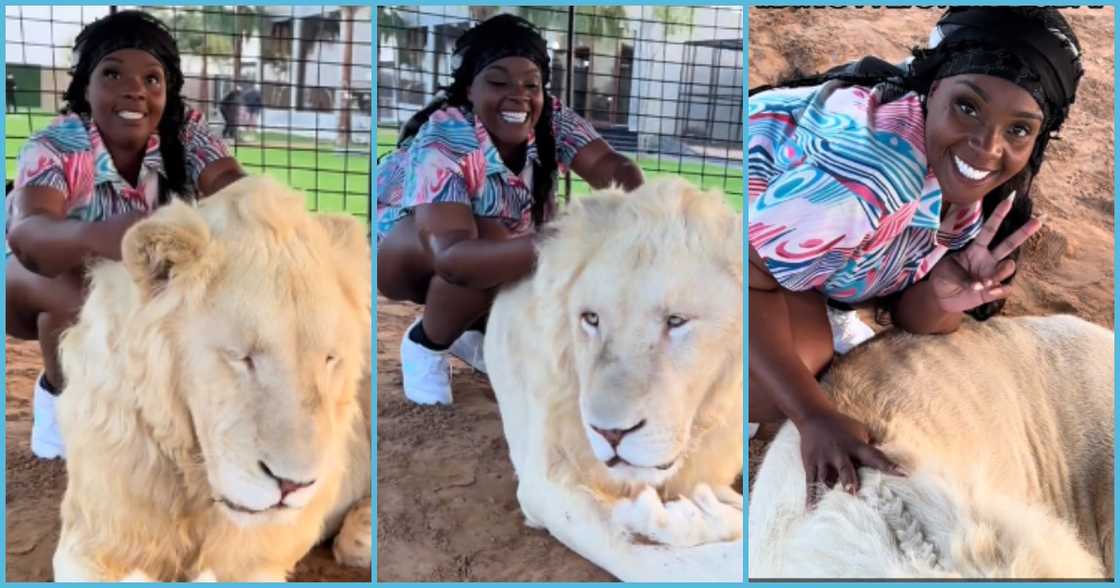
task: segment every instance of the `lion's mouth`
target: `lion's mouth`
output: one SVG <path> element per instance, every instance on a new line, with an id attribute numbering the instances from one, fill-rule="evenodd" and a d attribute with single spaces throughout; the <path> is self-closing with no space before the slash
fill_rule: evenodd
<path id="1" fill-rule="evenodd" d="M 620 464 L 628 465 L 632 467 L 646 468 L 650 468 L 651 466 L 640 466 L 627 461 L 616 454 L 616 455 L 606 462 L 604 463 L 607 467 L 612 468 Z M 668 470 L 675 464 L 676 460 L 675 458 L 664 464 L 651 467 L 658 470 Z"/>
<path id="2" fill-rule="evenodd" d="M 289 507 L 281 502 L 264 509 L 253 509 L 234 502 L 224 497 L 214 498 L 214 502 L 219 502 L 231 510 L 237 512 L 249 514 L 257 514 L 273 510 L 284 509 Z"/>

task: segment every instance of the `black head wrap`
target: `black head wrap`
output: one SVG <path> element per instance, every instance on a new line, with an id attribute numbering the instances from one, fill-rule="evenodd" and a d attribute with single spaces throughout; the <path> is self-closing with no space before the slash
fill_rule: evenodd
<path id="1" fill-rule="evenodd" d="M 1000 77 L 1018 85 L 1032 95 L 1044 115 L 1043 133 L 1057 132 L 1068 115 L 1069 109 L 1075 100 L 1078 83 L 1084 72 L 1080 60 L 1080 44 L 1067 22 L 1053 9 L 1026 9 L 1003 7 L 955 7 L 949 9 L 938 22 L 935 34 L 936 45 L 930 49 L 917 51 L 912 71 L 913 77 L 930 82 L 959 74 L 979 74 Z"/>
<path id="2" fill-rule="evenodd" d="M 469 86 L 475 77 L 493 62 L 506 57 L 523 57 L 535 63 L 541 71 L 543 85 L 549 84 L 551 70 L 547 44 L 535 26 L 522 18 L 509 14 L 499 14 L 483 22 L 460 36 L 455 43 L 453 58 L 453 85 L 463 84 Z"/>
<path id="3" fill-rule="evenodd" d="M 72 79 L 62 98 L 66 103 L 61 112 L 90 116 L 92 109 L 85 96 L 93 71 L 105 56 L 122 49 L 136 49 L 148 52 L 162 64 L 166 75 L 166 102 L 163 115 L 159 124 L 160 148 L 169 189 L 180 194 L 187 193 L 185 158 L 179 135 L 185 119 L 185 109 L 181 94 L 184 81 L 178 47 L 169 30 L 160 20 L 144 12 L 133 10 L 124 10 L 108 15 L 86 26 L 75 39 L 71 70 Z M 167 200 L 166 190 L 161 186 L 161 201 Z"/>

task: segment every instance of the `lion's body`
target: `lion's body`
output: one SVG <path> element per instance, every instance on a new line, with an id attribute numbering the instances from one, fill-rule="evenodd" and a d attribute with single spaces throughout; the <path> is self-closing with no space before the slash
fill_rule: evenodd
<path id="1" fill-rule="evenodd" d="M 194 209 L 176 202 L 131 229 L 124 240 L 125 262 L 102 262 L 91 270 L 91 289 L 77 324 L 64 335 L 61 350 L 67 385 L 59 402 L 59 421 L 67 447 L 68 483 L 62 506 L 62 532 L 54 560 L 56 580 L 145 578 L 163 581 L 208 578 L 223 580 L 281 580 L 324 533 L 324 522 L 337 528 L 351 505 L 368 493 L 369 440 L 362 407 L 361 378 L 368 371 L 369 327 L 369 256 L 363 227 L 352 219 L 316 217 L 303 211 L 301 197 L 271 181 L 255 178 L 238 181 Z M 272 475 L 315 482 L 285 497 Z M 262 514 L 230 511 L 218 498 Z M 289 507 L 269 508 L 278 500 Z"/>
<path id="2" fill-rule="evenodd" d="M 715 194 L 701 194 L 681 183 L 658 183 L 628 195 L 601 194 L 572 206 L 556 224 L 556 234 L 543 242 L 535 275 L 501 292 L 494 303 L 487 328 L 485 354 L 519 484 L 518 499 L 530 524 L 546 527 L 559 540 L 621 579 L 741 579 L 741 497 L 730 488 L 742 469 L 742 269 L 739 220 Z M 631 536 L 665 509 L 659 502 L 630 509 L 627 522 L 611 519 L 634 504 L 643 487 L 653 487 L 666 505 L 684 502 L 703 484 L 715 490 L 721 501 L 697 527 L 673 526 L 668 532 L 688 545 L 643 544 Z M 628 460 L 612 469 L 604 463 L 605 442 L 590 433 L 588 418 L 599 427 L 623 429 L 642 423 L 618 445 L 618 455 Z M 665 330 L 664 313 L 677 313 L 690 319 L 681 330 Z M 579 317 L 593 306 L 599 321 L 592 335 Z M 648 535 L 656 543 L 677 541 Z M 668 468 L 637 467 L 670 463 Z"/>
<path id="3" fill-rule="evenodd" d="M 1112 574 L 1113 547 L 1113 332 L 1069 316 L 1048 317 L 996 318 L 983 323 L 968 322 L 953 335 L 921 337 L 897 333 L 875 339 L 838 361 L 822 381 L 841 411 L 867 423 L 887 454 L 899 460 L 911 475 L 903 479 L 862 468 L 860 497 L 851 497 L 836 489 L 827 492 L 815 512 L 805 513 L 805 480 L 796 428 L 787 424 L 768 449 L 752 489 L 749 524 L 751 577 L 1099 577 Z"/>

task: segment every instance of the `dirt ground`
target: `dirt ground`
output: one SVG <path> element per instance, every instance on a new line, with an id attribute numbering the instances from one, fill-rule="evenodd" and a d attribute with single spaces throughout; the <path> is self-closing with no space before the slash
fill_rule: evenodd
<path id="1" fill-rule="evenodd" d="M 418 406 L 405 401 L 401 387 L 399 344 L 403 332 L 419 313 L 419 306 L 378 298 L 377 348 L 377 456 L 378 462 L 377 535 L 377 578 L 381 581 L 607 581 L 613 578 L 553 539 L 547 532 L 526 527 L 515 496 L 516 482 L 502 430 L 497 404 L 485 376 L 453 359 L 453 407 Z"/>
<path id="2" fill-rule="evenodd" d="M 1033 191 L 1035 210 L 1050 215 L 1040 234 L 1025 245 L 1012 295 L 1004 311 L 1009 315 L 1073 314 L 1113 329 L 1114 136 L 1113 105 L 1114 89 L 1113 8 L 1062 10 L 1082 44 L 1085 73 L 1069 117 L 1062 129 L 1063 141 L 1052 141 Z M 909 48 L 924 44 L 941 11 L 937 9 L 766 9 L 750 9 L 749 86 L 771 84 L 798 73 L 809 74 L 871 54 L 896 62 L 907 57 Z M 751 473 L 761 460 L 770 431 L 762 431 L 750 444 Z"/>
<path id="3" fill-rule="evenodd" d="M 41 460 L 34 457 L 29 448 L 32 408 L 31 400 L 34 382 L 41 369 L 41 361 L 37 343 L 20 341 L 8 338 L 6 342 L 6 538 L 7 582 L 52 581 L 51 559 L 57 543 L 60 528 L 59 507 L 66 483 L 65 465 L 61 460 Z M 328 543 L 316 548 L 300 562 L 291 579 L 295 581 L 370 581 L 371 571 L 344 567 L 335 563 Z"/>

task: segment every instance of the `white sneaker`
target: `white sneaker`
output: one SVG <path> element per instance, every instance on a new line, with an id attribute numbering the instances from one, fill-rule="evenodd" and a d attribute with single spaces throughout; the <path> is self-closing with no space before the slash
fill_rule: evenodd
<path id="1" fill-rule="evenodd" d="M 483 354 L 484 334 L 476 330 L 469 330 L 465 332 L 451 344 L 449 351 L 452 355 L 464 361 L 474 369 L 484 374 L 487 373 Z"/>
<path id="2" fill-rule="evenodd" d="M 404 333 L 400 348 L 404 395 L 411 401 L 420 404 L 452 404 L 452 399 L 450 378 L 451 370 L 447 351 L 433 351 L 411 340 L 408 335 L 421 319 L 417 319 Z"/>
<path id="3" fill-rule="evenodd" d="M 42 373 L 36 380 L 33 401 L 33 420 L 31 440 L 31 447 L 33 454 L 42 459 L 65 458 L 65 449 L 56 416 L 56 406 L 58 397 L 52 394 L 42 387 Z"/>
<path id="4" fill-rule="evenodd" d="M 876 331 L 861 321 L 856 311 L 844 311 L 827 307 L 828 316 L 833 337 L 834 349 L 838 354 L 845 354 L 853 348 L 874 336 Z"/>

